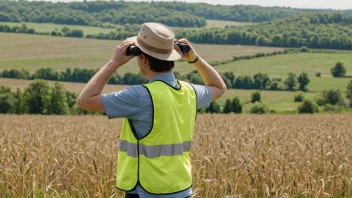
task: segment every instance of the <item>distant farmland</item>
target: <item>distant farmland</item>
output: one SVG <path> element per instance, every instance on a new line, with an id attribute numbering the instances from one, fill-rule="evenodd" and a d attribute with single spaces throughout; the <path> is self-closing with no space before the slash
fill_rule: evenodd
<path id="1" fill-rule="evenodd" d="M 111 26 L 116 27 L 114 28 L 105 28 L 89 26 L 75 25 L 58 24 L 48 23 L 40 23 L 22 22 L 0 22 L 0 24 L 2 24 L 10 26 L 22 26 L 22 24 L 24 24 L 28 27 L 26 28 L 32 28 L 36 30 L 38 32 L 51 32 L 56 29 L 61 30 L 61 28 L 66 27 L 70 28 L 71 29 L 79 29 L 83 31 L 85 35 L 88 34 L 107 33 L 109 33 L 111 31 L 115 31 L 116 28 L 117 27 L 119 27 L 119 25 L 112 25 L 111 23 Z"/>
<path id="2" fill-rule="evenodd" d="M 83 67 L 86 68 L 100 68 L 108 61 L 120 41 L 85 39 L 19 34 L 0 33 L 0 70 L 15 68 L 23 68 L 33 72 L 39 68 L 48 67 L 52 67 L 61 72 L 67 68 Z M 281 87 L 289 71 L 298 74 L 304 71 L 309 73 L 312 82 L 308 85 L 309 92 L 306 97 L 312 98 L 319 91 L 329 88 L 335 88 L 345 91 L 347 83 L 352 79 L 348 78 L 332 78 L 330 74 L 330 69 L 338 61 L 344 62 L 349 76 L 352 74 L 352 53 L 334 53 L 305 53 L 281 55 L 239 61 L 223 65 L 219 65 L 214 68 L 218 71 L 223 72 L 230 71 L 235 73 L 236 77 L 240 75 L 252 75 L 259 72 L 267 73 L 271 77 L 282 78 Z M 258 53 L 260 52 L 265 53 L 282 50 L 281 48 L 246 46 L 208 45 L 195 45 L 198 53 L 208 61 L 228 60 L 235 56 L 240 56 Z M 293 102 L 294 92 L 266 91 L 262 91 L 262 95 L 264 103 L 268 104 L 269 108 L 292 110 L 296 109 L 298 104 Z M 224 98 L 220 99 L 220 104 L 224 104 L 226 98 L 231 98 L 238 96 L 242 102 L 248 101 L 253 90 L 229 90 Z M 0 85 L 5 85 L 14 88 L 27 86 L 31 81 L 19 81 L 7 79 L 0 79 Z M 118 70 L 119 75 L 128 72 L 137 72 L 139 71 L 136 61 L 132 61 Z M 193 66 L 185 62 L 177 62 L 175 70 L 185 74 L 195 69 Z M 84 84 L 80 83 L 63 83 L 68 90 L 78 92 L 83 88 Z M 106 92 L 110 92 L 119 90 L 124 87 L 109 85 Z M 315 77 L 315 72 L 321 72 L 323 77 L 319 78 Z"/>
<path id="3" fill-rule="evenodd" d="M 240 26 L 255 25 L 259 23 L 243 22 L 226 21 L 218 20 L 207 20 L 207 26 L 205 27 L 210 28 L 224 28 L 226 26 Z"/>
<path id="4" fill-rule="evenodd" d="M 70 28 L 71 29 L 78 29 L 83 30 L 84 34 L 89 34 L 108 33 L 111 31 L 115 31 L 117 27 L 123 27 L 123 25 L 109 24 L 112 28 L 106 28 L 89 26 L 75 25 L 58 24 L 50 23 L 43 23 L 21 22 L 0 22 L 0 24 L 2 24 L 7 25 L 11 27 L 16 26 L 20 26 L 24 24 L 29 28 L 34 28 L 36 31 L 41 32 L 50 32 L 56 29 L 61 30 L 61 28 L 66 27 Z M 226 21 L 220 20 L 207 20 L 207 24 L 206 28 L 223 28 L 227 26 L 240 26 L 255 25 L 259 23 L 243 22 Z M 171 27 L 174 29 L 183 29 L 183 28 L 179 27 Z M 185 28 L 186 29 L 204 29 L 202 28 Z"/>
<path id="5" fill-rule="evenodd" d="M 56 37 L 35 35 L 0 33 L 0 70 L 15 68 L 24 68 L 33 72 L 38 68 L 47 67 L 53 67 L 60 71 L 70 68 L 78 67 L 93 68 L 100 68 L 107 62 L 112 55 L 116 46 L 122 41 L 108 40 L 80 39 L 74 38 Z M 226 60 L 230 59 L 234 56 L 240 56 L 253 54 L 261 52 L 266 53 L 282 50 L 282 48 L 243 46 L 205 45 L 194 45 L 198 53 L 208 61 L 221 60 Z M 137 72 L 138 70 L 135 59 L 127 65 L 121 68 L 120 72 L 124 73 L 128 71 L 133 72 Z M 194 68 L 185 62 L 178 62 L 176 69 L 182 72 L 190 72 Z"/>

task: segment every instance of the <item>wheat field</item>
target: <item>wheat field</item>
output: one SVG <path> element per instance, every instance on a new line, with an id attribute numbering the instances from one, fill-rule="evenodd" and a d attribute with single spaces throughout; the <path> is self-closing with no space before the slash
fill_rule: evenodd
<path id="1" fill-rule="evenodd" d="M 245 197 L 352 197 L 352 192 L 352 153 L 352 115 L 267 115 L 263 116 L 243 115 L 198 115 L 191 152 L 191 156 L 193 168 L 193 197 L 212 197 L 216 198 Z M 123 197 L 123 193 L 114 188 L 121 119 L 109 120 L 103 116 L 68 116 L 0 115 L 0 197 Z"/>

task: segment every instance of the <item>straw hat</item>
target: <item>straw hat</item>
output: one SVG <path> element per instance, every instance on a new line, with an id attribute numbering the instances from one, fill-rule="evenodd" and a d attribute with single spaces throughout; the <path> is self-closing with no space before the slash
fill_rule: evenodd
<path id="1" fill-rule="evenodd" d="M 139 47 L 141 51 L 157 59 L 169 61 L 174 61 L 179 59 L 182 57 L 182 53 L 179 49 L 174 43 L 175 37 L 174 32 L 170 28 L 165 25 L 158 23 L 143 23 L 137 36 L 127 39 L 130 40 L 135 41 L 137 46 Z"/>

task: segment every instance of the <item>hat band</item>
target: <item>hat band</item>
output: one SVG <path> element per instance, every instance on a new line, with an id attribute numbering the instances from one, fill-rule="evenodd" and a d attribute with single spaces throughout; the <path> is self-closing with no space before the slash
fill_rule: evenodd
<path id="1" fill-rule="evenodd" d="M 138 37 L 137 36 L 137 41 L 140 46 L 150 51 L 157 53 L 164 54 L 168 54 L 172 52 L 174 50 L 172 49 L 164 49 L 156 48 L 147 44 L 142 40 Z"/>

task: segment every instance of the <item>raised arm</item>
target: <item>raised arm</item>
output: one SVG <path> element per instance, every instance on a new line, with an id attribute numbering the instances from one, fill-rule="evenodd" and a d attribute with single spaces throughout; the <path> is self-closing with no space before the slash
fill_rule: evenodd
<path id="1" fill-rule="evenodd" d="M 116 50 L 113 56 L 109 62 L 93 76 L 87 84 L 83 89 L 77 99 L 77 103 L 79 107 L 86 110 L 94 112 L 105 112 L 105 110 L 102 103 L 101 94 L 104 87 L 115 71 L 120 67 L 129 61 L 129 60 L 134 57 L 125 55 L 127 47 L 134 43 L 126 40 L 116 48 Z"/>
<path id="2" fill-rule="evenodd" d="M 226 86 L 223 80 L 216 70 L 212 67 L 204 60 L 198 55 L 196 54 L 195 50 L 189 42 L 185 39 L 180 39 L 179 42 L 185 43 L 189 45 L 191 49 L 189 53 L 184 54 L 184 58 L 189 62 L 194 62 L 193 64 L 195 67 L 199 72 L 206 85 L 210 87 L 212 91 L 212 101 L 214 101 L 219 98 L 224 94 L 226 90 Z"/>

